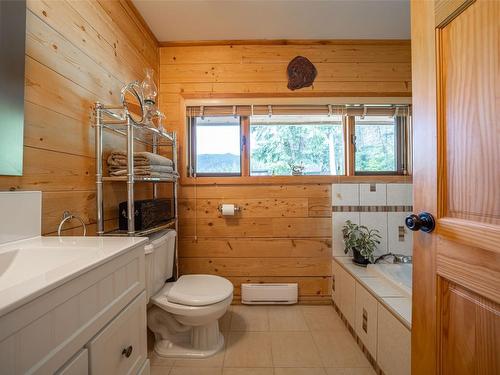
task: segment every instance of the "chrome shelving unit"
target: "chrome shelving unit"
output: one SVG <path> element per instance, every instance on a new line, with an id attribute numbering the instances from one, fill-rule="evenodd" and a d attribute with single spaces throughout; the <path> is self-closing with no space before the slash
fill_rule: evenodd
<path id="1" fill-rule="evenodd" d="M 127 107 L 107 107 L 96 101 L 94 109 L 95 123 L 96 177 L 97 225 L 97 235 L 102 236 L 146 236 L 164 229 L 173 228 L 178 232 L 178 185 L 177 178 L 156 178 L 140 176 L 134 176 L 134 146 L 136 142 L 149 146 L 151 152 L 158 153 L 159 147 L 171 147 L 174 172 L 178 172 L 177 153 L 177 144 L 176 133 L 159 130 L 150 124 L 141 122 L 135 122 L 129 114 Z M 134 188 L 136 183 L 153 183 L 153 198 L 157 198 L 157 183 L 173 183 L 173 195 L 174 219 L 156 227 L 140 231 L 135 231 L 134 214 Z M 125 231 L 117 229 L 106 232 L 104 228 L 103 191 L 103 185 L 107 182 L 122 182 L 127 184 L 127 207 L 128 229 Z M 127 176 L 109 177 L 103 176 L 103 134 L 105 129 L 125 137 L 127 141 Z M 177 258 L 177 240 L 176 242 L 176 260 Z"/>

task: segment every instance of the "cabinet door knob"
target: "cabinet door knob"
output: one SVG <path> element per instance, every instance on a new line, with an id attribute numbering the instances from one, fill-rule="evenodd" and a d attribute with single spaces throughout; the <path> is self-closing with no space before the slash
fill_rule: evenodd
<path id="1" fill-rule="evenodd" d="M 424 232 L 429 233 L 433 231 L 435 227 L 435 222 L 434 218 L 429 212 L 423 212 L 417 215 L 413 214 L 408 215 L 405 219 L 405 224 L 408 229 L 415 231 L 421 230 Z"/>
<path id="2" fill-rule="evenodd" d="M 128 346 L 128 347 L 123 349 L 121 354 L 127 358 L 129 358 L 131 355 L 133 351 L 133 346 Z"/>

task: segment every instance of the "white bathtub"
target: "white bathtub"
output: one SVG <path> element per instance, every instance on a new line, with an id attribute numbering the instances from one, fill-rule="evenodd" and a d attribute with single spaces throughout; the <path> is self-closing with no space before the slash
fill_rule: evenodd
<path id="1" fill-rule="evenodd" d="M 412 264 L 370 264 L 367 268 L 369 272 L 377 276 L 382 277 L 386 279 L 390 282 L 395 285 L 411 297 L 412 293 Z"/>

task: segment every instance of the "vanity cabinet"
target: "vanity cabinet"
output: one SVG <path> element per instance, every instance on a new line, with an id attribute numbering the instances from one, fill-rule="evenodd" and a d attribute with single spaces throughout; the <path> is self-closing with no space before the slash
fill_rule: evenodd
<path id="1" fill-rule="evenodd" d="M 355 331 L 358 336 L 372 356 L 375 360 L 377 357 L 377 348 L 378 302 L 361 284 L 356 282 L 355 323 Z"/>
<path id="2" fill-rule="evenodd" d="M 148 373 L 147 346 L 144 249 L 141 245 L 126 250 L 86 272 L 82 273 L 0 317 L 0 374 L 5 375 L 30 373 L 35 374 L 62 374 L 66 375 L 95 374 L 103 374 Z M 133 347 L 128 358 L 121 353 L 129 347 Z"/>
<path id="3" fill-rule="evenodd" d="M 87 345 L 89 351 L 90 363 L 90 374 L 134 374 L 138 373 L 147 357 L 147 349 L 146 336 L 147 332 L 146 321 L 146 294 L 144 292 L 132 302 Z"/>
<path id="4" fill-rule="evenodd" d="M 89 373 L 89 368 L 88 349 L 83 349 L 79 352 L 71 359 L 59 370 L 56 373 L 56 375 L 84 375 Z"/>

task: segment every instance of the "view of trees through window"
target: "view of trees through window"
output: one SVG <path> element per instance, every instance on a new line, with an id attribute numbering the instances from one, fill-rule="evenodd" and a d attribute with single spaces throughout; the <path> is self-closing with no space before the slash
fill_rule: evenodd
<path id="1" fill-rule="evenodd" d="M 397 170 L 396 153 L 396 127 L 395 122 L 392 117 L 372 116 L 367 116 L 364 118 L 356 117 L 355 122 L 356 149 L 355 158 L 355 170 L 358 172 L 385 172 Z"/>
<path id="2" fill-rule="evenodd" d="M 342 122 L 340 116 L 294 116 L 275 115 L 271 116 L 253 116 L 250 120 L 250 175 L 290 175 L 294 174 L 315 175 L 344 175 L 344 147 Z"/>

